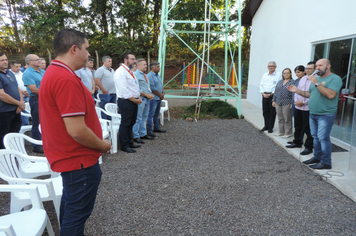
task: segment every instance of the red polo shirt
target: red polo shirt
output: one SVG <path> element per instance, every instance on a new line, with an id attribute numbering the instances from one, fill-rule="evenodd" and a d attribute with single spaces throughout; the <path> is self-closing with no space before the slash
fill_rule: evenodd
<path id="1" fill-rule="evenodd" d="M 91 166 L 97 163 L 100 156 L 100 151 L 82 145 L 75 141 L 68 133 L 65 126 L 63 118 L 74 116 L 84 116 L 86 125 L 102 140 L 102 129 L 96 113 L 92 95 L 73 71 L 66 65 L 59 61 L 53 60 L 51 64 L 47 69 L 42 79 L 39 94 L 39 112 L 41 127 L 44 152 L 50 164 L 53 171 L 59 172 L 63 172 L 81 169 L 82 165 L 86 168 Z"/>

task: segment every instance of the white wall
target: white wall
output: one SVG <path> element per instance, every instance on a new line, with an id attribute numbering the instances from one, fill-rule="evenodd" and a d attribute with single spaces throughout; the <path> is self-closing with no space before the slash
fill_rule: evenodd
<path id="1" fill-rule="evenodd" d="M 277 65 L 277 70 L 281 71 L 285 68 L 289 68 L 293 71 L 297 65 L 304 65 L 311 60 L 312 42 L 327 40 L 352 35 L 356 35 L 356 0 L 288 0 L 264 0 L 255 15 L 252 22 L 252 31 L 250 57 L 249 76 L 247 96 L 248 101 L 260 107 L 262 106 L 262 98 L 259 92 L 259 87 L 262 75 L 267 71 L 267 65 L 269 61 L 276 61 Z M 294 72 L 292 78 L 296 78 Z"/>

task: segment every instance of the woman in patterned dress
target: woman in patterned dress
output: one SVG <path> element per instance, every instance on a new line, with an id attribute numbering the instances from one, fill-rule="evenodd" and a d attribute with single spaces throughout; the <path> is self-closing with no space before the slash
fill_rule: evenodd
<path id="1" fill-rule="evenodd" d="M 272 101 L 272 106 L 276 108 L 277 116 L 278 117 L 279 133 L 274 134 L 277 136 L 282 136 L 286 138 L 291 137 L 293 133 L 292 114 L 292 109 L 293 99 L 292 95 L 293 93 L 287 90 L 287 86 L 294 85 L 295 81 L 292 78 L 292 74 L 291 69 L 287 68 L 283 70 L 282 75 L 283 80 L 281 80 L 277 83 L 274 95 Z"/>

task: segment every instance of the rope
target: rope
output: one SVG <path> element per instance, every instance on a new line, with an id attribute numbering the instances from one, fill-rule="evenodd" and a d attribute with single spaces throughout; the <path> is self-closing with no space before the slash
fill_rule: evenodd
<path id="1" fill-rule="evenodd" d="M 207 12 L 207 0 L 205 1 L 205 5 L 204 26 L 204 38 L 203 47 L 203 51 L 200 75 L 199 82 L 198 92 L 196 102 L 195 117 L 195 121 L 197 121 L 197 116 L 199 104 L 199 100 L 201 85 L 203 73 L 204 61 L 205 57 L 205 53 L 206 35 L 206 30 Z M 210 22 L 210 19 L 209 20 Z M 200 112 L 200 109 L 199 110 Z"/>

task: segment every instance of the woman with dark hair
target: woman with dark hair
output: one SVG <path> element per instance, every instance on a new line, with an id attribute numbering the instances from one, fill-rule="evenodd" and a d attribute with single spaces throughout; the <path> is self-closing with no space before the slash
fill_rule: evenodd
<path id="1" fill-rule="evenodd" d="M 311 136 L 309 124 L 309 109 L 308 104 L 309 98 L 306 98 L 296 93 L 294 95 L 294 103 L 295 107 L 294 118 L 294 126 L 295 130 L 294 135 L 294 140 L 285 147 L 290 148 L 301 148 L 303 144 L 303 139 L 304 133 L 307 137 L 304 143 L 305 150 L 300 153 L 302 155 L 307 155 L 313 152 L 313 137 Z M 315 68 L 315 62 L 309 62 L 306 67 L 306 70 L 304 70 L 304 66 L 297 66 L 295 70 L 296 75 L 300 78 L 298 82 L 295 86 L 302 91 L 308 91 L 311 84 L 311 81 L 306 78 L 314 72 Z"/>
<path id="2" fill-rule="evenodd" d="M 294 85 L 297 87 L 301 78 L 306 75 L 305 71 L 305 67 L 302 65 L 300 65 L 296 67 L 294 71 L 297 77 L 297 79 L 293 81 L 296 83 Z M 293 102 L 292 107 L 292 114 L 294 118 L 295 107 L 295 104 Z M 292 96 L 293 98 L 294 101 L 294 92 Z"/>
<path id="3" fill-rule="evenodd" d="M 282 80 L 279 81 L 276 86 L 275 93 L 272 100 L 272 106 L 276 108 L 277 116 L 278 117 L 279 133 L 274 134 L 277 136 L 282 136 L 286 138 L 291 137 L 293 132 L 292 117 L 292 110 L 291 110 L 293 102 L 292 92 L 288 91 L 287 87 L 296 83 L 292 78 L 292 74 L 291 69 L 287 68 L 282 71 Z"/>

